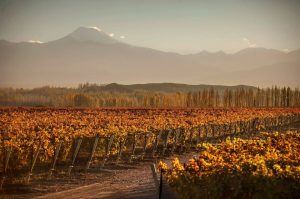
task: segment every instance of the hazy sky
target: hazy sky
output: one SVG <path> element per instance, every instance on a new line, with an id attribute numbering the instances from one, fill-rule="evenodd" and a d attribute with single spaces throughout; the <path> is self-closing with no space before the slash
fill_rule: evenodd
<path id="1" fill-rule="evenodd" d="M 134 45 L 149 47 L 165 51 L 170 51 L 182 53 L 192 53 L 204 50 L 213 51 L 222 50 L 226 52 L 234 52 L 247 47 L 260 47 L 273 48 L 281 50 L 286 49 L 292 50 L 300 48 L 300 0 L 229 0 L 211 1 L 199 0 L 195 1 L 181 0 L 162 0 L 158 1 L 152 0 L 109 0 L 105 1 L 95 0 L 0 0 L 0 39 L 5 39 L 11 41 L 19 41 L 38 40 L 45 42 L 62 37 L 81 26 L 96 26 L 108 33 L 114 33 L 115 37 L 125 36 L 124 41 Z"/>

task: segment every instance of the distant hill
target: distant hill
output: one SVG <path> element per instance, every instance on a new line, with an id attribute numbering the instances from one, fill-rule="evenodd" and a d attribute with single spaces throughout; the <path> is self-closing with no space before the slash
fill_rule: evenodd
<path id="1" fill-rule="evenodd" d="M 104 86 L 105 89 L 109 89 L 114 85 L 114 87 L 118 87 L 123 88 L 126 90 L 137 91 L 141 91 L 162 92 L 168 92 L 172 93 L 177 92 L 190 92 L 201 91 L 205 89 L 207 89 L 214 88 L 215 90 L 222 91 L 226 89 L 232 89 L 243 88 L 247 89 L 251 88 L 255 88 L 256 87 L 242 85 L 234 86 L 211 85 L 190 85 L 186 84 L 166 83 L 150 83 L 146 84 L 135 84 L 129 85 L 111 84 Z"/>
<path id="2" fill-rule="evenodd" d="M 175 53 L 164 52 L 148 48 L 134 46 L 115 39 L 104 32 L 89 28 L 81 27 L 66 36 L 57 40 L 45 43 L 32 43 L 26 42 L 16 43 L 0 40 L 0 87 L 23 87 L 28 88 L 39 87 L 44 85 L 65 86 L 75 86 L 82 82 L 95 82 L 100 84 L 114 82 L 119 82 L 125 84 L 153 82 L 182 82 L 192 84 L 203 84 L 236 85 L 243 84 L 259 86 L 271 86 L 276 84 L 283 86 L 300 86 L 300 82 L 298 76 L 300 73 L 300 50 L 298 50 L 287 53 L 272 49 L 258 48 L 248 48 L 233 54 L 227 54 L 221 51 L 216 53 L 202 52 L 196 54 L 182 55 Z M 134 85 L 138 90 L 140 85 Z M 152 83 L 150 87 L 156 87 Z M 165 87 L 168 90 L 173 89 Z M 184 88 L 183 84 L 180 88 Z"/>
<path id="3" fill-rule="evenodd" d="M 91 85 L 83 86 L 81 90 L 87 92 L 109 92 L 122 93 L 143 92 L 155 92 L 166 93 L 187 92 L 192 92 L 203 91 L 204 89 L 208 90 L 208 89 L 212 88 L 217 91 L 224 91 L 225 89 L 234 90 L 238 88 L 251 89 L 256 89 L 256 87 L 244 85 L 231 86 L 213 85 L 190 85 L 186 84 L 168 83 L 158 83 L 138 84 L 126 85 L 114 83 L 110 84 L 98 86 L 96 85 Z"/>
<path id="4" fill-rule="evenodd" d="M 0 88 L 0 97 L 6 95 L 12 95 L 17 94 L 27 96 L 37 96 L 56 97 L 65 96 L 70 93 L 80 93 L 99 94 L 103 94 L 107 93 L 112 94 L 118 96 L 123 94 L 131 96 L 137 93 L 143 95 L 146 93 L 158 93 L 167 94 L 165 93 L 173 94 L 178 92 L 182 93 L 193 92 L 197 92 L 213 88 L 216 92 L 217 90 L 221 96 L 225 89 L 234 90 L 241 88 L 246 90 L 251 89 L 256 89 L 256 87 L 244 85 L 231 86 L 213 85 L 194 85 L 171 83 L 158 83 L 138 84 L 126 85 L 114 83 L 103 85 L 89 84 L 88 83 L 79 85 L 77 88 L 57 87 L 52 87 L 48 86 L 40 87 L 32 89 L 20 89 Z"/>

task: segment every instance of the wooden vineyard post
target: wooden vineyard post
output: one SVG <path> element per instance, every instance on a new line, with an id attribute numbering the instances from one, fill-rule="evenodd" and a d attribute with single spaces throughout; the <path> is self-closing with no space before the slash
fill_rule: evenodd
<path id="1" fill-rule="evenodd" d="M 129 158 L 129 162 L 131 163 L 133 158 L 134 158 L 135 148 L 136 150 L 136 134 L 135 133 L 131 136 L 133 137 L 133 141 L 132 150 Z"/>
<path id="2" fill-rule="evenodd" d="M 244 131 L 243 129 L 243 134 L 249 133 L 248 132 L 248 121 L 243 121 L 243 127 Z"/>
<path id="3" fill-rule="evenodd" d="M 232 126 L 231 121 L 229 124 L 228 122 L 228 127 L 227 132 L 223 135 L 226 135 L 231 134 L 232 130 Z"/>
<path id="4" fill-rule="evenodd" d="M 243 121 L 243 130 L 242 134 L 248 133 L 247 132 L 247 121 Z"/>
<path id="5" fill-rule="evenodd" d="M 85 170 L 88 170 L 89 169 L 95 153 L 98 143 L 99 139 L 99 135 L 97 135 L 94 140 L 94 141 L 90 155 L 86 166 Z"/>
<path id="6" fill-rule="evenodd" d="M 72 160 L 71 164 L 68 169 L 68 175 L 70 175 L 75 163 L 76 158 L 78 154 L 82 141 L 82 138 L 79 138 L 77 141 L 77 142 L 74 153 L 73 154 Z"/>
<path id="7" fill-rule="evenodd" d="M 163 189 L 162 191 L 163 185 L 163 172 L 161 168 L 160 173 L 160 180 L 159 193 L 159 199 L 163 198 L 162 197 L 162 193 Z"/>
<path id="8" fill-rule="evenodd" d="M 281 117 L 280 126 L 282 131 L 283 130 L 285 125 L 285 118 L 286 117 L 282 116 Z"/>
<path id="9" fill-rule="evenodd" d="M 247 134 L 248 132 L 248 121 L 243 121 L 244 130 L 243 134 Z"/>
<path id="10" fill-rule="evenodd" d="M 187 151 L 191 151 L 190 150 L 192 147 L 193 143 L 193 139 L 194 129 L 192 128 L 191 127 L 189 137 L 189 141 L 187 149 Z"/>
<path id="11" fill-rule="evenodd" d="M 222 126 L 222 124 L 216 124 L 215 127 L 216 131 L 215 129 L 217 137 L 220 137 L 225 134 L 225 130 L 224 132 L 225 128 L 223 131 Z"/>
<path id="12" fill-rule="evenodd" d="M 152 174 L 156 189 L 156 191 L 157 189 L 159 193 L 159 189 L 160 185 L 158 179 L 156 168 L 155 164 L 151 164 L 150 167 L 151 165 Z"/>
<path id="13" fill-rule="evenodd" d="M 278 117 L 276 117 L 274 118 L 273 129 L 277 131 L 279 130 L 278 123 Z"/>
<path id="14" fill-rule="evenodd" d="M 235 123 L 233 122 L 231 122 L 231 130 L 229 134 L 230 135 L 234 134 L 235 130 Z"/>
<path id="15" fill-rule="evenodd" d="M 208 141 L 208 129 L 207 125 L 204 125 L 205 133 L 205 141 Z"/>
<path id="16" fill-rule="evenodd" d="M 197 133 L 196 146 L 197 147 L 201 140 L 201 127 L 200 125 L 197 129 L 198 135 Z"/>
<path id="17" fill-rule="evenodd" d="M 277 130 L 280 131 L 281 131 L 281 127 L 280 116 L 277 118 Z"/>
<path id="18" fill-rule="evenodd" d="M 196 143 L 195 141 L 196 148 L 197 146 L 200 142 L 201 138 L 201 128 L 199 125 L 196 129 Z"/>
<path id="19" fill-rule="evenodd" d="M 126 142 L 127 138 L 128 135 L 127 135 L 124 140 L 120 140 L 119 143 L 119 145 L 120 149 L 119 147 L 118 155 L 116 160 L 117 164 L 121 159 L 122 153 Z"/>
<path id="20" fill-rule="evenodd" d="M 279 131 L 282 131 L 283 123 L 282 119 L 283 121 L 282 116 L 279 116 L 278 121 L 278 125 Z"/>
<path id="21" fill-rule="evenodd" d="M 268 127 L 269 125 L 268 130 L 268 132 L 272 132 L 273 129 L 272 128 L 273 124 L 272 126 L 273 122 L 273 118 L 270 117 L 268 121 Z"/>
<path id="22" fill-rule="evenodd" d="M 155 157 L 155 153 L 156 154 L 159 142 L 162 132 L 162 131 L 163 130 L 159 131 L 158 135 L 156 137 L 155 143 L 154 144 L 152 153 L 152 157 Z"/>
<path id="23" fill-rule="evenodd" d="M 172 131 L 173 130 L 168 130 L 167 133 L 166 138 L 165 138 L 162 152 L 162 158 L 165 154 L 165 152 L 167 148 L 168 144 L 168 140 Z"/>
<path id="24" fill-rule="evenodd" d="M 243 133 L 245 134 L 248 133 L 248 121 L 243 121 L 244 131 Z"/>
<path id="25" fill-rule="evenodd" d="M 106 150 L 105 155 L 102 162 L 101 167 L 104 167 L 105 163 L 108 161 L 110 153 L 110 149 L 112 145 L 114 139 L 114 135 L 110 135 L 112 136 L 108 137 L 108 141 L 105 149 Z"/>
<path id="26" fill-rule="evenodd" d="M 276 132 L 277 128 L 277 124 L 276 126 L 277 121 L 276 123 L 277 117 L 273 117 L 272 120 L 271 124 L 271 128 L 274 132 L 274 129 Z"/>
<path id="27" fill-rule="evenodd" d="M 221 137 L 226 134 L 226 127 L 223 127 L 225 126 L 221 124 L 217 124 L 215 125 L 216 133 L 217 137 Z"/>
<path id="28" fill-rule="evenodd" d="M 227 132 L 227 128 L 226 124 L 225 127 L 222 131 L 222 124 L 218 124 L 216 125 L 218 137 L 224 136 Z"/>
<path id="29" fill-rule="evenodd" d="M 228 124 L 222 124 L 224 125 L 220 124 L 219 123 L 220 129 L 223 129 L 222 131 L 224 132 L 219 134 L 221 135 L 219 136 L 222 136 L 223 134 L 223 136 L 228 134 Z"/>
<path id="30" fill-rule="evenodd" d="M 242 134 L 243 132 L 243 122 L 242 121 L 238 122 L 240 123 L 240 129 L 239 134 Z"/>
<path id="31" fill-rule="evenodd" d="M 143 150 L 141 155 L 141 159 L 143 160 L 145 155 L 146 155 L 147 146 L 149 138 L 149 134 L 147 132 L 144 136 Z"/>
<path id="32" fill-rule="evenodd" d="M 247 134 L 250 132 L 249 131 L 249 121 L 244 121 L 244 130 L 245 128 L 244 134 L 248 133 Z"/>
<path id="33" fill-rule="evenodd" d="M 248 123 L 248 133 L 251 133 L 252 129 L 252 120 L 249 120 Z"/>
<path id="34" fill-rule="evenodd" d="M 3 174 L 0 184 L 0 190 L 4 189 L 3 188 L 3 185 L 6 178 L 6 175 L 8 167 L 9 162 L 12 152 L 12 146 L 10 146 L 7 151 L 7 152 L 4 164 Z"/>
<path id="35" fill-rule="evenodd" d="M 242 127 L 243 129 L 242 134 L 248 133 L 247 132 L 247 122 L 246 121 L 242 121 Z"/>
<path id="36" fill-rule="evenodd" d="M 184 148 L 186 143 L 185 138 L 186 140 L 185 129 L 182 129 L 180 136 L 181 140 L 180 153 L 183 153 L 184 152 Z"/>
<path id="37" fill-rule="evenodd" d="M 257 118 L 255 118 L 252 122 L 252 130 L 250 131 L 255 132 L 256 132 L 257 128 Z"/>
<path id="38" fill-rule="evenodd" d="M 48 177 L 50 178 L 52 175 L 55 169 L 55 167 L 58 157 L 62 144 L 62 141 L 59 141 L 58 144 L 56 144 L 54 156 L 53 160 L 49 173 Z"/>
<path id="39" fill-rule="evenodd" d="M 243 132 L 243 125 L 242 121 L 239 121 L 239 130 L 238 134 L 242 134 Z"/>
<path id="40" fill-rule="evenodd" d="M 230 121 L 227 125 L 227 130 L 225 134 L 224 135 L 226 136 L 231 134 L 233 129 L 232 124 Z"/>
<path id="41" fill-rule="evenodd" d="M 224 135 L 226 136 L 231 134 L 232 130 L 232 124 L 230 121 L 227 125 L 227 129 Z"/>
<path id="42" fill-rule="evenodd" d="M 272 118 L 268 118 L 267 122 L 268 120 L 268 130 L 269 132 L 273 129 L 271 129 L 272 123 Z"/>
<path id="43" fill-rule="evenodd" d="M 213 124 L 211 124 L 210 127 L 212 131 L 212 136 L 214 139 L 215 135 L 215 125 Z"/>
<path id="44" fill-rule="evenodd" d="M 286 117 L 284 116 L 282 116 L 282 128 L 283 130 L 286 125 Z"/>
<path id="45" fill-rule="evenodd" d="M 173 132 L 174 140 L 171 151 L 171 155 L 173 155 L 177 145 L 178 139 L 180 133 L 180 129 L 177 129 L 173 130 Z"/>
<path id="46" fill-rule="evenodd" d="M 40 140 L 37 148 L 34 154 L 33 159 L 29 172 L 26 182 L 27 183 L 29 183 L 31 177 L 33 173 L 33 171 L 37 158 L 39 154 L 42 143 L 41 140 Z"/>
<path id="47" fill-rule="evenodd" d="M 278 130 L 279 127 L 279 117 L 276 117 L 276 126 Z M 296 119 L 296 118 L 295 117 L 295 119 Z M 296 122 L 296 121 L 295 120 L 295 122 Z"/>
<path id="48" fill-rule="evenodd" d="M 238 125 L 236 121 L 234 124 L 234 130 L 233 135 L 236 135 L 238 130 L 237 129 Z"/>
<path id="49" fill-rule="evenodd" d="M 219 131 L 218 124 L 214 124 L 213 126 L 215 137 L 219 137 L 220 133 Z"/>
<path id="50" fill-rule="evenodd" d="M 223 136 L 225 137 L 227 134 L 231 134 L 227 132 L 227 127 L 226 124 L 221 125 L 223 127 Z M 229 126 L 229 132 L 231 128 L 231 126 Z M 231 124 L 230 124 L 231 125 Z M 221 129 L 222 129 L 222 128 Z"/>
<path id="51" fill-rule="evenodd" d="M 285 125 L 288 125 L 289 123 L 289 117 L 287 116 L 285 116 Z"/>
<path id="52" fill-rule="evenodd" d="M 249 121 L 249 133 L 254 132 L 253 128 L 254 129 L 253 127 L 253 123 L 254 119 L 253 119 Z"/>
<path id="53" fill-rule="evenodd" d="M 224 131 L 222 131 L 222 124 L 217 124 L 216 127 L 217 131 L 216 129 L 218 137 L 220 137 L 226 133 L 224 128 Z"/>
<path id="54" fill-rule="evenodd" d="M 151 167 L 152 175 L 154 182 L 154 184 L 156 188 L 158 196 L 158 199 L 166 198 L 171 199 L 177 199 L 178 197 L 175 192 L 171 188 L 166 181 L 163 175 L 166 171 L 161 169 L 158 172 L 154 163 L 149 166 Z M 155 196 L 154 198 L 156 198 Z"/>
<path id="55" fill-rule="evenodd" d="M 279 122 L 278 117 L 274 118 L 275 119 L 275 123 L 276 129 L 278 126 L 278 122 L 279 124 L 278 120 Z"/>
<path id="56" fill-rule="evenodd" d="M 216 124 L 212 124 L 211 127 L 213 135 L 214 138 L 218 137 L 217 126 Z"/>
<path id="57" fill-rule="evenodd" d="M 264 118 L 264 123 L 265 129 L 267 132 L 268 129 L 267 118 Z"/>
<path id="58" fill-rule="evenodd" d="M 283 116 L 280 116 L 279 119 L 281 129 L 283 126 Z"/>
<path id="59" fill-rule="evenodd" d="M 280 131 L 281 129 L 280 117 L 281 116 L 277 117 L 277 130 Z"/>
<path id="60" fill-rule="evenodd" d="M 277 130 L 278 126 L 278 117 L 275 117 L 274 120 L 274 124 L 273 124 L 277 131 L 278 129 Z"/>
<path id="61" fill-rule="evenodd" d="M 270 126 L 269 130 L 272 131 L 273 130 L 274 122 L 274 118 L 271 117 L 269 121 L 269 126 Z"/>

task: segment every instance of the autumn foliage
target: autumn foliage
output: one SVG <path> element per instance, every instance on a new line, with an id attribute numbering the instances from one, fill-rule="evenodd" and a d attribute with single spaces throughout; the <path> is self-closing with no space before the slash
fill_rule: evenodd
<path id="1" fill-rule="evenodd" d="M 300 114 L 300 108 L 229 108 L 231 109 L 219 108 L 185 109 L 134 109 L 122 108 L 100 109 L 77 109 L 29 108 L 0 108 L 1 149 L 0 153 L 1 157 L 5 157 L 5 152 L 10 148 L 13 150 L 12 157 L 15 161 L 10 161 L 10 168 L 20 168 L 26 165 L 28 166 L 32 160 L 34 152 L 40 147 L 41 149 L 38 158 L 38 162 L 51 162 L 55 151 L 55 147 L 59 142 L 63 142 L 63 147 L 59 159 L 67 161 L 72 155 L 72 148 L 75 138 L 93 139 L 95 136 L 108 137 L 114 134 L 114 138 L 111 149 L 111 154 L 116 154 L 119 146 L 120 141 L 124 141 L 129 134 L 142 135 L 148 133 L 152 134 L 146 147 L 152 147 L 158 132 L 162 130 L 174 130 L 178 129 L 189 136 L 191 131 L 196 129 L 199 133 L 203 131 L 199 129 L 205 126 L 206 131 L 206 135 L 213 130 L 209 129 L 214 125 L 221 127 L 226 124 L 226 131 L 233 132 L 241 128 L 240 123 L 244 122 L 250 127 L 255 120 L 256 129 L 264 129 L 265 123 L 270 119 L 275 118 L 273 126 L 282 124 L 282 117 L 288 118 Z M 82 144 L 81 151 L 85 149 L 88 154 L 93 142 L 86 141 Z M 98 146 L 104 146 L 106 141 L 104 140 Z M 224 129 L 219 128 L 219 133 L 224 132 Z"/>
<path id="2" fill-rule="evenodd" d="M 174 160 L 170 169 L 168 171 L 166 163 L 161 162 L 159 167 L 167 171 L 166 175 L 169 182 L 176 190 L 182 198 L 299 198 L 300 194 L 300 134 L 296 131 L 289 131 L 285 133 L 262 133 L 252 138 L 245 139 L 233 138 L 217 144 L 204 143 L 198 146 L 201 150 L 198 157 L 192 159 L 185 165 L 181 164 L 178 159 Z"/>

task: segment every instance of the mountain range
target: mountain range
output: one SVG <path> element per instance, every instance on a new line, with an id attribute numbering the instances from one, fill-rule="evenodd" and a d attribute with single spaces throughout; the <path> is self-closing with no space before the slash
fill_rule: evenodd
<path id="1" fill-rule="evenodd" d="M 57 40 L 44 43 L 21 42 L 17 43 L 1 40 L 0 43 L 0 87 L 20 87 L 29 88 L 47 85 L 62 86 L 74 86 L 84 82 L 100 83 L 101 84 L 115 82 L 125 84 L 155 82 L 170 82 L 194 84 L 206 84 L 235 85 L 244 84 L 263 87 L 275 85 L 284 86 L 300 86 L 299 73 L 300 75 L 300 49 L 287 53 L 273 49 L 259 48 L 247 48 L 232 54 L 228 54 L 221 51 L 213 53 L 204 51 L 196 54 L 181 55 L 177 53 L 165 52 L 149 48 L 134 46 L 113 38 L 104 32 L 91 28 L 80 27 L 64 37 Z"/>

